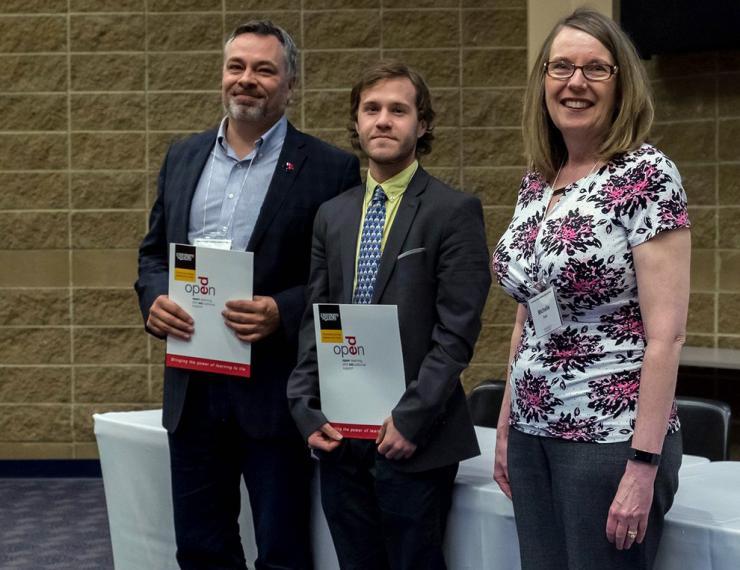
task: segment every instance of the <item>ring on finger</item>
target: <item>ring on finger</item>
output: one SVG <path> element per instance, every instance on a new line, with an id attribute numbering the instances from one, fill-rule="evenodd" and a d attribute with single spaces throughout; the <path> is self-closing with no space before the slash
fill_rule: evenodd
<path id="1" fill-rule="evenodd" d="M 638 533 L 637 530 L 630 530 L 625 534 L 632 540 L 634 540 L 636 537 Z"/>

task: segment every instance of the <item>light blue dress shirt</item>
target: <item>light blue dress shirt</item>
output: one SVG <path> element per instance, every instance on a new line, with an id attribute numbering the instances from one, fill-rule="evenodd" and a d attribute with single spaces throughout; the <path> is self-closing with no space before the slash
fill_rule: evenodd
<path id="1" fill-rule="evenodd" d="M 225 138 L 227 118 L 222 119 L 214 146 L 201 174 L 191 205 L 188 234 L 188 241 L 192 244 L 196 238 L 215 236 L 232 240 L 231 250 L 245 250 L 252 234 L 261 208 L 277 165 L 287 131 L 287 120 L 284 116 L 256 141 L 254 150 L 240 161 Z"/>

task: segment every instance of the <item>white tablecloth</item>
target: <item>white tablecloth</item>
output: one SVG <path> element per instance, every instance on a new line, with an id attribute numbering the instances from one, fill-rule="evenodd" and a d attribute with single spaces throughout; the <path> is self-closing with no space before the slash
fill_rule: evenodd
<path id="1" fill-rule="evenodd" d="M 512 503 L 492 480 L 493 461 L 496 433 L 495 429 L 475 427 L 481 451 L 480 456 L 462 462 L 457 477 L 452 509 L 450 513 L 446 542 L 447 559 L 451 570 L 520 570 L 518 538 L 516 532 Z M 692 472 L 696 467 L 709 464 L 709 459 L 684 454 L 680 474 L 682 482 L 685 473 Z M 658 568 L 667 570 L 694 569 L 688 566 L 659 565 Z M 697 565 L 696 570 L 705 569 Z"/>
<path id="2" fill-rule="evenodd" d="M 94 415 L 95 431 L 100 452 L 116 570 L 176 570 L 173 522 L 166 432 L 161 426 L 161 410 L 121 412 Z M 736 570 L 740 556 L 740 462 L 709 463 L 706 459 L 684 455 L 680 486 L 673 509 L 669 512 L 656 570 Z M 461 463 L 456 483 L 445 544 L 449 570 L 519 570 L 518 545 L 511 504 L 491 479 L 495 434 L 494 429 L 476 428 L 483 455 Z M 314 480 L 314 501 L 312 537 L 316 570 L 337 570 L 338 566 L 326 523 L 319 505 L 318 482 Z M 250 563 L 256 556 L 248 500 L 243 489 L 240 522 L 245 552 Z"/>
<path id="3" fill-rule="evenodd" d="M 168 448 L 166 432 L 161 425 L 161 410 L 96 414 L 94 419 L 103 475 L 115 570 L 178 570 L 175 558 L 175 543 Z M 317 501 L 312 513 L 312 527 L 315 565 L 317 569 L 335 570 L 338 566 L 326 521 Z M 251 569 L 256 557 L 256 549 L 248 497 L 242 481 L 242 498 L 239 522 L 244 550 Z M 319 497 L 318 479 L 313 480 L 313 496 Z"/>
<path id="4" fill-rule="evenodd" d="M 740 461 L 727 462 L 713 462 L 700 465 L 681 473 L 679 488 L 672 508 L 667 517 L 657 563 L 661 569 L 691 570 L 718 569 L 737 570 L 740 566 Z"/>

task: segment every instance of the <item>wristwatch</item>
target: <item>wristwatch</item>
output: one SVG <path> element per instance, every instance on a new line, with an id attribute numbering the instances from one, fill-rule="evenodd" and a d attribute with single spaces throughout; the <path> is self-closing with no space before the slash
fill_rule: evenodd
<path id="1" fill-rule="evenodd" d="M 656 453 L 652 453 L 634 448 L 629 448 L 629 454 L 628 459 L 645 463 L 653 465 L 659 465 L 661 457 L 661 455 Z"/>

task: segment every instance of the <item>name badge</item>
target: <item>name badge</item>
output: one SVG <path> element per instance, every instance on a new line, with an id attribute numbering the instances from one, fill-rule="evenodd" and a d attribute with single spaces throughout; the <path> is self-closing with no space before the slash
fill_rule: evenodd
<path id="1" fill-rule="evenodd" d="M 544 336 L 555 330 L 559 329 L 562 325 L 562 320 L 555 296 L 554 288 L 551 286 L 544 291 L 531 298 L 528 302 L 529 313 L 533 321 L 536 335 L 538 337 Z"/>
<path id="2" fill-rule="evenodd" d="M 194 246 L 199 247 L 205 247 L 214 249 L 227 250 L 231 249 L 232 240 L 227 238 L 209 238 L 196 238 L 193 243 Z"/>

